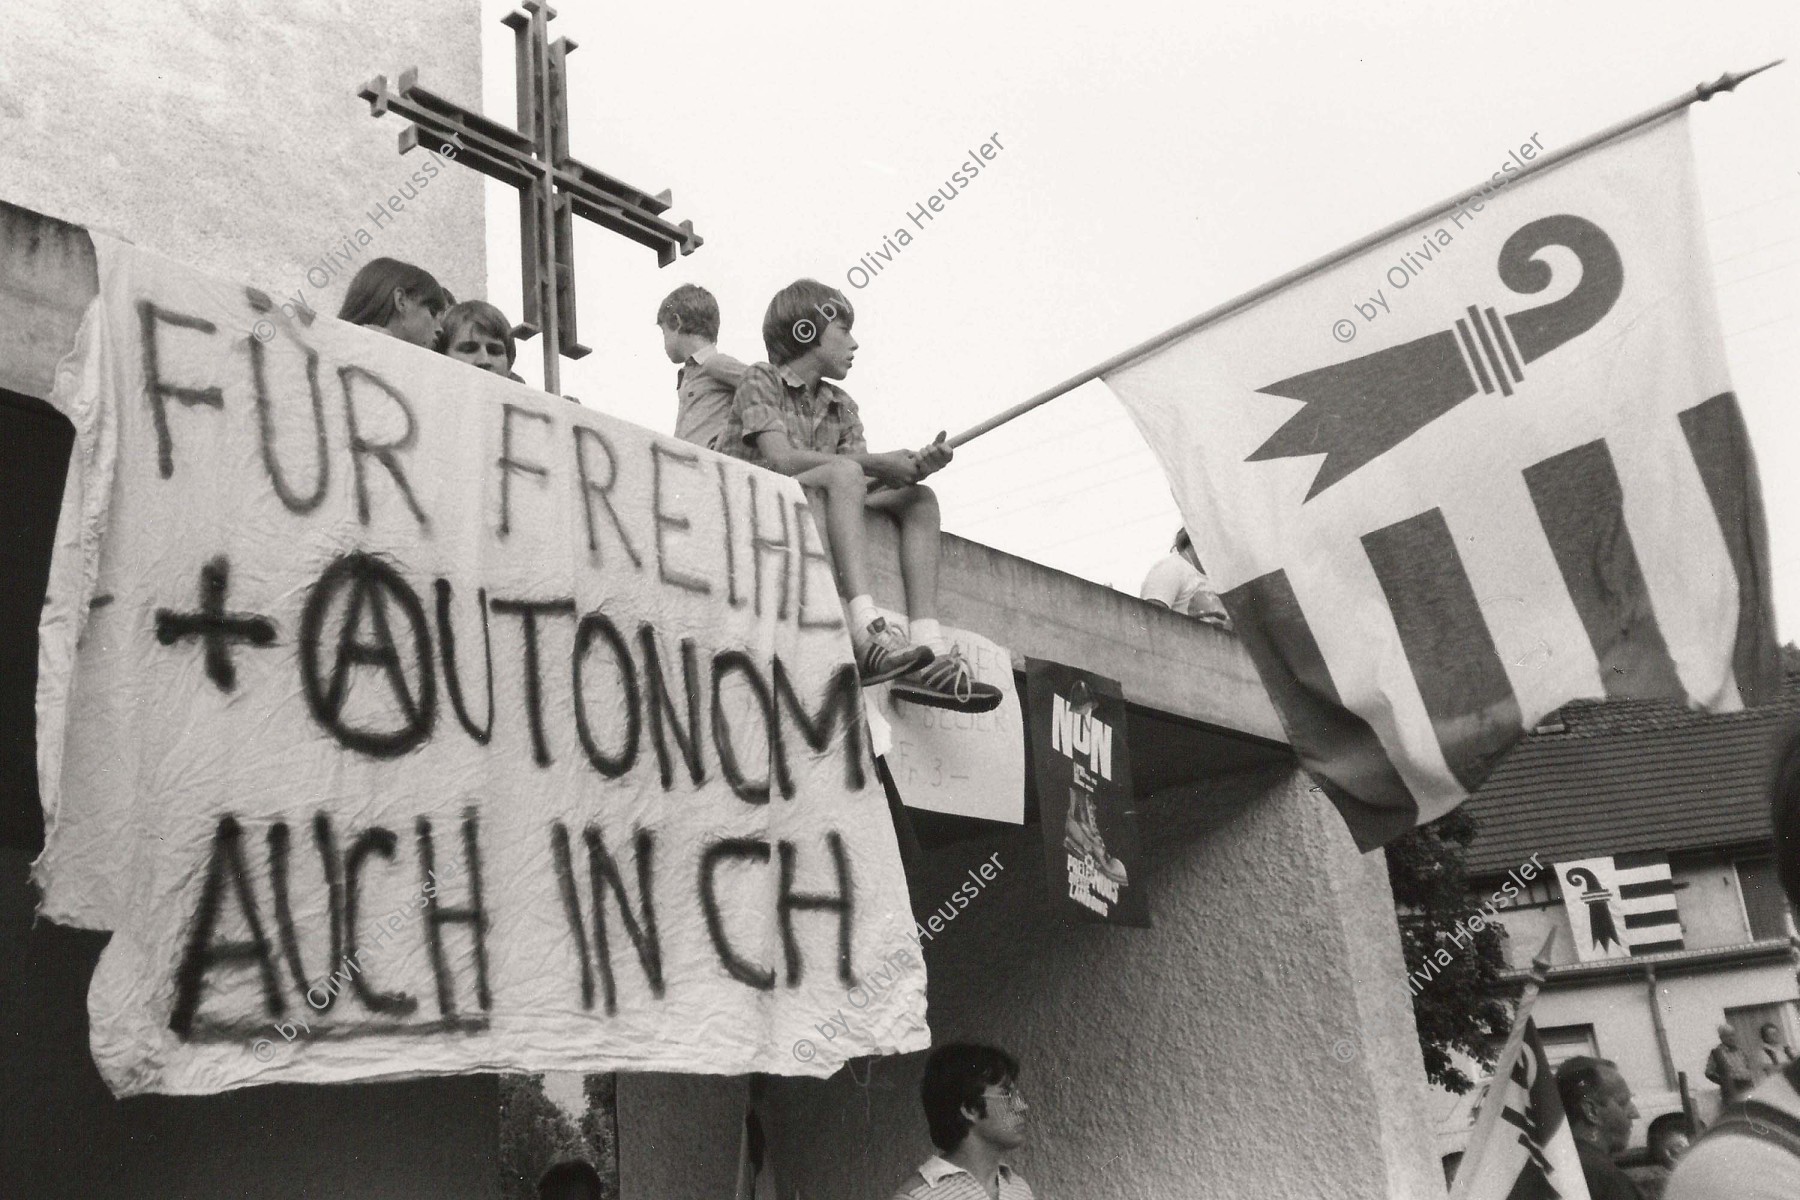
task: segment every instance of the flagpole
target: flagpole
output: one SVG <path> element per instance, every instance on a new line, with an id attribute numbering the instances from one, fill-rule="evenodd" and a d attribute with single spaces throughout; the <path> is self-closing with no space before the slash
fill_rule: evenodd
<path id="1" fill-rule="evenodd" d="M 1478 1177 L 1481 1155 L 1485 1150 L 1505 1107 L 1505 1094 L 1515 1060 L 1523 1043 L 1531 1008 L 1547 976 L 1556 930 L 1553 926 L 1532 963 L 1527 982 L 1521 994 L 1507 1041 L 1491 1075 L 1487 1095 L 1456 1172 L 1456 1182 L 1450 1194 L 1451 1200 L 1461 1200 L 1473 1180 Z"/>
<path id="2" fill-rule="evenodd" d="M 1121 368 L 1186 335 L 1233 314 L 1302 279 L 1330 267 L 1429 220 L 1457 209 L 1481 188 L 1459 190 L 1453 197 L 1425 208 L 1167 330 L 996 415 L 949 439 L 947 444 L 954 449 L 1085 384 Z M 1739 74 L 1726 73 L 1710 84 L 1703 83 L 1673 99 L 1535 160 L 1506 179 L 1502 187 L 1557 165 L 1591 149 L 1719 93 L 1733 91 L 1741 82 L 1783 63 L 1782 58 Z"/>

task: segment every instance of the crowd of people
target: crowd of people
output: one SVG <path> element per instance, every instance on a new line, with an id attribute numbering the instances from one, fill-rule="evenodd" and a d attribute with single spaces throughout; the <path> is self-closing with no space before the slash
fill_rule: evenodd
<path id="1" fill-rule="evenodd" d="M 1723 1106 L 1718 1118 L 1690 1148 L 1683 1137 L 1664 1143 L 1662 1158 L 1653 1168 L 1662 1200 L 1789 1200 L 1800 1195 L 1800 1063 L 1776 1024 L 1764 1023 L 1754 1050 L 1743 1050 L 1737 1030 L 1730 1023 L 1719 1026 L 1720 1043 L 1708 1054 L 1705 1077 L 1720 1087 Z M 1561 1102 L 1577 1146 L 1588 1192 L 1594 1200 L 1651 1200 L 1615 1161 L 1627 1148 L 1638 1113 L 1630 1088 L 1612 1061 L 1584 1056 L 1563 1061 L 1556 1073 Z M 1800 731 L 1790 731 L 1773 781 L 1771 810 L 1777 870 L 1790 903 L 1800 907 Z"/>
<path id="2" fill-rule="evenodd" d="M 857 404 L 839 385 L 855 359 L 854 307 L 838 289 L 804 278 L 776 292 L 764 315 L 762 334 L 768 361 L 747 365 L 718 351 L 720 313 L 716 299 L 704 287 L 684 284 L 661 302 L 656 315 L 666 355 L 678 365 L 676 437 L 793 477 L 805 492 L 844 604 L 862 684 L 891 683 L 895 699 L 972 714 L 991 711 L 1001 703 L 1001 689 L 977 678 L 965 656 L 944 633 L 937 618 L 939 506 L 925 478 L 946 466 L 954 455 L 943 434 L 922 449 L 869 452 Z M 517 349 L 511 325 L 500 310 L 482 301 L 459 302 L 426 270 L 394 259 L 378 257 L 362 267 L 349 286 L 338 316 L 522 383 L 512 369 Z M 907 619 L 903 626 L 886 618 L 873 603 L 864 514 L 873 512 L 896 521 Z"/>
<path id="3" fill-rule="evenodd" d="M 838 289 L 804 278 L 774 294 L 761 326 L 767 361 L 748 365 L 718 350 L 720 307 L 707 289 L 685 284 L 663 299 L 655 315 L 666 356 L 678 365 L 676 437 L 793 477 L 805 491 L 844 603 L 863 684 L 892 681 L 897 698 L 937 707 L 980 713 L 998 706 L 1000 690 L 979 680 L 937 622 L 939 505 L 923 480 L 952 461 L 944 435 L 921 449 L 869 452 L 857 405 L 839 385 L 855 361 L 854 307 Z M 1720 1087 L 1726 1113 L 1669 1179 L 1668 1197 L 1800 1196 L 1800 1065 L 1774 1025 L 1764 1025 L 1758 1047 L 1744 1051 L 1733 1026 L 1722 1025 L 1704 1074 Z M 1023 1111 L 1016 1060 L 993 1048 L 952 1043 L 928 1059 L 922 1097 L 934 1143 L 945 1153 L 922 1164 L 898 1197 L 1030 1197 L 1030 1190 L 999 1158 L 1022 1143 Z M 482 301 L 457 302 L 427 271 L 384 257 L 367 263 L 352 281 L 338 316 L 522 383 L 512 369 L 517 350 L 511 325 L 500 310 Z M 1556 1079 L 1590 1193 L 1596 1200 L 1643 1195 L 1615 1163 L 1638 1116 L 1628 1084 L 1608 1060 L 1582 1056 L 1562 1063 Z M 1231 620 L 1213 591 L 1185 528 L 1141 587 L 1144 600 L 1229 630 Z M 904 628 L 881 615 L 872 601 L 863 516 L 870 511 L 891 518 L 899 527 L 901 573 L 908 615 Z M 1787 747 L 1773 792 L 1777 859 L 1790 899 L 1800 905 L 1800 736 Z M 539 1193 L 546 1198 L 598 1196 L 599 1177 L 587 1163 L 564 1163 L 544 1175 Z"/>

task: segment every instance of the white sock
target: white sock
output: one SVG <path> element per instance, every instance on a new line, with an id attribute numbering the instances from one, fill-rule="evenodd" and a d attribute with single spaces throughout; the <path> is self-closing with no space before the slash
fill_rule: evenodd
<path id="1" fill-rule="evenodd" d="M 935 651 L 943 651 L 948 649 L 948 645 L 943 636 L 938 620 L 934 618 L 915 618 L 909 622 L 909 637 L 916 644 L 930 647 Z"/>
<path id="2" fill-rule="evenodd" d="M 863 594 L 853 597 L 849 602 L 848 609 L 850 630 L 853 641 L 859 641 L 865 637 L 868 627 L 881 616 L 875 608 L 871 595 Z"/>

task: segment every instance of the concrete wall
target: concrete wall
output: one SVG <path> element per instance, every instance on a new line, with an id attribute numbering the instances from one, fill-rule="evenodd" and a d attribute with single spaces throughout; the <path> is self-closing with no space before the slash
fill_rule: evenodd
<path id="1" fill-rule="evenodd" d="M 376 121 L 355 92 L 369 77 L 418 65 L 423 83 L 461 103 L 480 106 L 479 0 L 393 0 L 373 7 L 330 0 L 288 0 L 274 5 L 232 0 L 180 3 L 96 0 L 71 9 L 19 0 L 2 0 L 6 53 L 0 60 L 0 139 L 7 146 L 0 200 L 110 232 L 199 267 L 291 297 L 297 289 L 314 309 L 334 314 L 350 275 L 370 257 L 386 255 L 418 262 L 463 298 L 485 290 L 484 211 L 480 178 L 462 167 L 444 169 L 399 212 L 377 226 L 368 213 L 422 165 L 423 154 L 398 155 L 394 140 L 405 123 L 392 116 Z M 326 257 L 361 226 L 373 239 L 347 266 Z"/>
<path id="2" fill-rule="evenodd" d="M 1032 1140 L 1017 1162 L 1040 1195 L 1188 1200 L 1198 1197 L 1336 1197 L 1403 1200 L 1444 1194 L 1424 1117 L 1425 1088 L 1382 858 L 1358 856 L 1337 814 L 1293 773 L 1223 782 L 1205 791 L 1144 804 L 1154 928 L 1147 931 L 1060 926 L 1046 913 L 1043 848 L 1036 829 L 936 851 L 913 881 L 915 906 L 925 912 L 957 887 L 967 869 L 997 852 L 1005 868 L 999 880 L 926 947 L 934 1040 L 977 1039 L 1005 1045 L 1022 1059 Z M 922 1055 L 859 1064 L 828 1081 L 778 1080 L 771 1085 L 774 1155 L 804 1196 L 880 1200 L 931 1151 L 916 1100 Z M 627 1200 L 686 1200 L 725 1194 L 742 1095 L 737 1084 L 640 1079 L 621 1089 L 621 1176 Z"/>

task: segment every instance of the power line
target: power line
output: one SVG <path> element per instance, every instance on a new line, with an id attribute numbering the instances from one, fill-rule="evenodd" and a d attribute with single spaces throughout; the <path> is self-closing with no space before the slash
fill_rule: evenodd
<path id="1" fill-rule="evenodd" d="M 1775 194 L 1738 209 L 1716 216 L 1708 218 L 1706 223 L 1710 224 L 1730 218 L 1759 208 L 1788 196 L 1800 196 L 1800 190 L 1788 189 Z"/>
<path id="2" fill-rule="evenodd" d="M 1065 501 L 1123 481 L 1161 474 L 1159 466 L 1147 470 L 1125 475 L 1110 476 L 1083 488 L 1058 493 L 1052 499 Z M 969 527 L 989 524 L 1004 517 L 1016 515 L 1035 507 L 1040 507 L 1041 493 L 1035 498 L 1029 499 L 1024 504 L 979 518 L 968 523 Z"/>
<path id="3" fill-rule="evenodd" d="M 984 523 L 1036 507 L 1047 489 L 1057 487 L 1071 476 L 1082 474 L 1149 452 L 1145 447 L 1139 446 L 1111 458 L 1087 464 L 1054 480 L 1044 480 L 1021 489 L 1009 489 L 1010 494 L 1024 497 L 1025 503 L 1002 509 L 978 518 L 977 523 Z M 1123 475 L 1110 475 L 1093 485 L 1073 491 L 1064 491 L 1057 494 L 1065 497 L 1079 495 L 1118 480 L 1141 478 L 1150 471 L 1140 471 Z M 960 507 L 967 507 L 966 503 L 958 502 L 953 495 L 949 501 Z"/>
<path id="4" fill-rule="evenodd" d="M 1724 264 L 1786 244 L 1800 239 L 1800 235 L 1794 235 L 1761 245 L 1739 253 L 1712 261 L 1715 268 Z"/>
<path id="5" fill-rule="evenodd" d="M 1725 287 L 1755 279 L 1773 273 L 1800 265 L 1800 259 L 1796 259 L 1750 274 L 1737 277 L 1719 284 L 1718 286 L 1721 290 Z"/>

